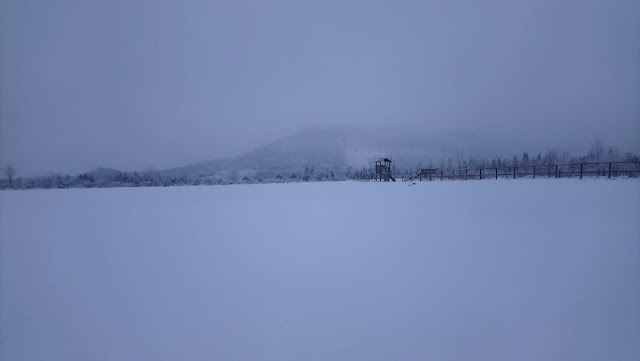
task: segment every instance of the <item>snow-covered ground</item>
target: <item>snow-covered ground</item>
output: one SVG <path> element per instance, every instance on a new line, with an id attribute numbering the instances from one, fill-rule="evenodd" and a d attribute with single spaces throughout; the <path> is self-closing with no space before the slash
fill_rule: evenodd
<path id="1" fill-rule="evenodd" d="M 5 360 L 494 360 L 638 360 L 640 356 L 640 181 L 620 180 L 507 180 L 424 182 L 411 187 L 406 183 L 326 183 L 111 189 L 10 191 L 0 192 L 1 292 L 0 359 Z"/>

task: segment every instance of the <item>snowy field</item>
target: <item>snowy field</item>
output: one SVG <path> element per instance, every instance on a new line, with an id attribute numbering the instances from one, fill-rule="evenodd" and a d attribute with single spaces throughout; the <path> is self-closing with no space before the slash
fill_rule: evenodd
<path id="1" fill-rule="evenodd" d="M 410 187 L 405 183 L 361 183 L 355 182 L 184 187 L 11 191 L 0 192 L 1 291 L 0 360 L 17 360 L 250 360 L 640 360 L 640 180 L 611 180 L 506 180 L 425 182 Z"/>

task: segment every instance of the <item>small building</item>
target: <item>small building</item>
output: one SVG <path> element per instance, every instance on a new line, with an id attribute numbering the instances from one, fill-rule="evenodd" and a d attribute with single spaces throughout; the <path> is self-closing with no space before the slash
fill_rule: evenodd
<path id="1" fill-rule="evenodd" d="M 391 180 L 395 182 L 395 178 L 391 175 L 391 165 L 392 161 L 387 158 L 381 158 L 375 161 L 375 181 L 383 181 L 387 182 Z"/>
<path id="2" fill-rule="evenodd" d="M 432 175 L 433 175 L 436 173 L 436 169 L 432 168 L 422 168 L 420 171 L 420 175 L 421 179 L 427 179 Z"/>

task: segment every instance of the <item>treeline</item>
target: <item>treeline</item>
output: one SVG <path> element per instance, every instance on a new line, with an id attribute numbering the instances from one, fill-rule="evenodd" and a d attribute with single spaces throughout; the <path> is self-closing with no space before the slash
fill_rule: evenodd
<path id="1" fill-rule="evenodd" d="M 623 153 L 616 148 L 612 147 L 606 148 L 600 141 L 596 141 L 591 147 L 588 153 L 580 156 L 576 156 L 566 151 L 562 151 L 555 147 L 548 148 L 546 152 L 534 155 L 527 152 L 508 158 L 481 159 L 475 158 L 466 158 L 464 152 L 458 151 L 455 157 L 446 159 L 441 158 L 437 164 L 430 162 L 427 164 L 418 164 L 415 170 L 419 170 L 422 168 L 435 168 L 447 171 L 462 169 L 496 168 L 499 169 L 526 168 L 536 166 L 549 166 L 563 164 L 597 163 L 606 162 L 640 162 L 640 157 L 632 152 L 627 152 Z"/>
<path id="2" fill-rule="evenodd" d="M 160 172 L 147 171 L 143 172 L 124 172 L 111 170 L 108 175 L 96 174 L 101 172 L 89 172 L 73 176 L 69 175 L 55 175 L 24 178 L 20 177 L 7 177 L 0 180 L 0 189 L 54 189 L 77 188 L 146 187 L 190 186 L 274 183 L 318 182 L 331 181 L 342 181 L 350 179 L 348 170 L 315 170 L 313 166 L 297 171 L 253 171 L 249 172 L 235 171 L 208 172 L 194 175 L 164 175 Z"/>

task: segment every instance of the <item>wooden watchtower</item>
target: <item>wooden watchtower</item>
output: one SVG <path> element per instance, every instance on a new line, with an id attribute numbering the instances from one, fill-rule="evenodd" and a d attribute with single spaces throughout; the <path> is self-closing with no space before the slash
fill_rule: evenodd
<path id="1" fill-rule="evenodd" d="M 376 181 L 383 181 L 387 182 L 391 180 L 395 182 L 395 180 L 391 174 L 391 165 L 392 161 L 387 158 L 381 158 L 375 161 L 375 171 Z"/>

